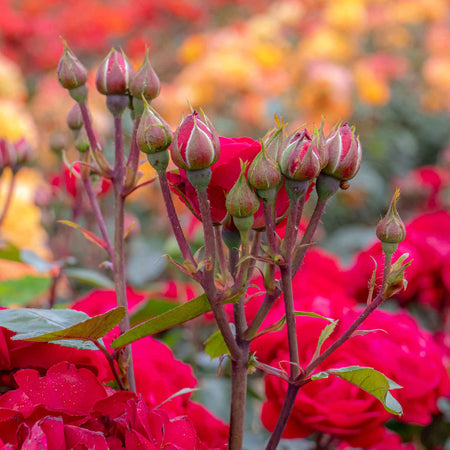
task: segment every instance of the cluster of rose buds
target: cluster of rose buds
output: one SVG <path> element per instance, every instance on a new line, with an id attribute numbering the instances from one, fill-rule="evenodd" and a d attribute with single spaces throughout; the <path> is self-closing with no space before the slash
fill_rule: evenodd
<path id="1" fill-rule="evenodd" d="M 9 141 L 5 139 L 0 139 L 0 175 L 4 168 L 9 167 L 13 172 L 17 172 L 20 168 L 28 163 L 31 159 L 33 152 L 31 145 L 25 139 L 21 139 L 14 143 Z"/>

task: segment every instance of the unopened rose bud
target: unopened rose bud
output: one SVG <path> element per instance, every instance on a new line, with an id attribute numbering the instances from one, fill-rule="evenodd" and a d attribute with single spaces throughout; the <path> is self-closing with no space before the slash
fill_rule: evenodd
<path id="1" fill-rule="evenodd" d="M 113 48 L 99 66 L 96 76 L 96 87 L 99 92 L 105 95 L 126 95 L 134 72 L 133 68 L 123 51 L 119 52 Z"/>
<path id="2" fill-rule="evenodd" d="M 135 97 L 139 99 L 143 97 L 149 102 L 158 96 L 160 91 L 160 81 L 150 62 L 148 55 L 148 49 L 147 49 L 143 63 L 132 79 L 130 85 L 130 93 Z"/>
<path id="3" fill-rule="evenodd" d="M 406 235 L 406 230 L 403 222 L 398 213 L 396 207 L 396 203 L 399 197 L 400 193 L 399 189 L 397 189 L 394 194 L 388 210 L 386 214 L 379 222 L 376 229 L 376 234 L 378 238 L 382 243 L 391 244 L 397 244 L 404 240 Z"/>
<path id="4" fill-rule="evenodd" d="M 65 43 L 65 48 L 62 56 L 59 62 L 57 70 L 57 77 L 60 84 L 65 88 L 69 90 L 75 89 L 81 87 L 87 82 L 88 76 L 87 70 Z"/>
<path id="5" fill-rule="evenodd" d="M 67 145 L 67 140 L 66 136 L 62 133 L 56 132 L 51 135 L 49 140 L 49 144 L 50 150 L 54 153 L 58 155 L 62 152 Z"/>
<path id="6" fill-rule="evenodd" d="M 262 140 L 262 144 L 270 158 L 278 163 L 281 152 L 284 147 L 285 139 L 284 129 L 286 125 L 283 123 L 283 119 L 279 120 L 278 117 L 275 117 L 278 127 L 271 130 L 266 134 Z"/>
<path id="7" fill-rule="evenodd" d="M 253 224 L 253 216 L 260 207 L 260 201 L 247 180 L 245 174 L 248 166 L 248 162 L 241 162 L 241 171 L 240 176 L 229 192 L 226 197 L 226 208 L 228 212 L 233 218 L 235 224 L 238 229 L 243 229 L 241 228 L 250 229 Z"/>
<path id="8" fill-rule="evenodd" d="M 15 146 L 16 158 L 16 164 L 19 165 L 24 165 L 28 164 L 31 160 L 33 155 L 33 149 L 29 142 L 25 139 L 21 139 L 15 143 L 14 148 Z"/>
<path id="9" fill-rule="evenodd" d="M 254 159 L 249 168 L 248 173 L 248 180 L 250 184 L 257 192 L 260 197 L 265 198 L 269 191 L 275 195 L 276 195 L 276 191 L 281 181 L 281 172 L 278 164 L 270 158 L 262 143 L 262 150 Z"/>
<path id="10" fill-rule="evenodd" d="M 311 145 L 311 139 L 306 129 L 305 129 L 300 132 L 295 133 L 288 143 L 287 147 L 282 152 L 280 156 L 280 166 L 282 174 L 290 179 L 297 181 L 310 181 L 317 177 L 320 171 L 320 163 L 319 156 Z"/>
<path id="11" fill-rule="evenodd" d="M 194 171 L 208 168 L 218 160 L 220 153 L 220 144 L 218 136 L 213 126 L 204 114 L 204 121 L 200 120 L 198 112 L 195 111 L 183 120 L 175 132 L 173 141 L 170 149 L 173 162 L 182 169 L 189 171 Z"/>
<path id="12" fill-rule="evenodd" d="M 68 114 L 67 119 L 67 124 L 69 128 L 73 131 L 75 131 L 79 130 L 83 126 L 83 122 L 82 118 L 81 111 L 79 104 L 77 102 L 71 109 Z"/>
<path id="13" fill-rule="evenodd" d="M 361 146 L 358 138 L 348 124 L 346 123 L 341 126 L 328 137 L 326 141 L 327 164 L 323 169 L 324 173 L 343 181 L 352 179 L 358 172 L 361 164 L 362 154 Z"/>
<path id="14" fill-rule="evenodd" d="M 76 137 L 75 142 L 75 148 L 81 153 L 83 153 L 90 149 L 90 145 L 89 140 L 86 131 L 84 127 L 82 127 L 79 131 Z"/>
<path id="15" fill-rule="evenodd" d="M 147 154 L 157 153 L 168 149 L 172 141 L 173 135 L 171 128 L 158 112 L 151 107 L 147 102 L 145 105 L 143 114 L 140 121 L 136 136 L 136 140 L 139 150 Z"/>

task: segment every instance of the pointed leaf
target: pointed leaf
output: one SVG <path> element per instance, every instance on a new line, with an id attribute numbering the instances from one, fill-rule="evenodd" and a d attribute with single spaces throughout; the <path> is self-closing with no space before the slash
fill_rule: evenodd
<path id="1" fill-rule="evenodd" d="M 137 324 L 149 319 L 167 312 L 179 306 L 179 303 L 175 303 L 174 301 L 169 301 L 166 299 L 150 299 L 145 302 L 141 303 L 137 310 L 130 316 L 130 323 L 133 325 Z"/>
<path id="2" fill-rule="evenodd" d="M 211 360 L 222 356 L 230 353 L 228 348 L 223 338 L 223 336 L 220 330 L 218 330 L 209 337 L 205 342 L 205 353 L 210 356 Z M 233 333 L 235 332 L 235 328 L 234 324 L 229 324 L 232 328 Z"/>
<path id="3" fill-rule="evenodd" d="M 256 334 L 254 338 L 258 337 L 271 332 L 277 332 L 282 330 L 286 322 L 286 317 L 284 314 L 281 319 L 273 324 L 265 328 L 260 332 Z M 305 312 L 295 311 L 294 314 L 297 317 L 303 316 L 310 317 L 320 318 L 328 321 L 332 323 L 336 322 L 332 319 L 312 312 Z"/>
<path id="4" fill-rule="evenodd" d="M 182 388 L 182 389 L 178 391 L 169 397 L 161 403 L 153 408 L 153 409 L 157 409 L 161 407 L 163 405 L 167 403 L 173 399 L 182 395 L 189 394 L 194 392 L 200 390 L 200 388 Z"/>
<path id="5" fill-rule="evenodd" d="M 99 339 L 107 333 L 122 320 L 125 315 L 125 309 L 121 307 L 107 312 L 107 313 L 90 318 L 87 314 L 79 311 L 62 309 L 56 310 L 30 309 L 12 309 L 0 311 L 0 325 L 17 333 L 12 339 L 16 340 L 26 340 L 36 342 L 49 342 L 69 347 L 93 350 L 97 350 L 96 345 L 89 340 Z"/>
<path id="6" fill-rule="evenodd" d="M 44 293 L 49 289 L 51 282 L 51 278 L 47 277 L 26 275 L 25 277 L 17 279 L 7 280 L 0 283 L 0 306 L 7 306 L 11 304 L 17 304 L 22 305 L 30 303 L 33 300 Z"/>
<path id="7" fill-rule="evenodd" d="M 111 343 L 111 348 L 120 348 L 139 339 L 162 331 L 185 322 L 212 310 L 205 294 L 203 294 L 169 311 L 140 324 L 132 328 Z M 242 291 L 230 297 L 226 297 L 222 300 L 223 304 L 230 303 L 236 303 L 242 295 Z"/>
<path id="8" fill-rule="evenodd" d="M 390 390 L 402 388 L 401 386 L 388 378 L 382 373 L 370 367 L 353 366 L 336 369 L 330 369 L 326 371 L 315 374 L 310 379 L 315 380 L 326 378 L 330 375 L 334 375 L 347 381 L 374 396 L 380 401 L 388 412 L 398 415 L 402 415 L 403 411 L 401 406 L 395 398 L 391 395 Z"/>
<path id="9" fill-rule="evenodd" d="M 84 283 L 98 287 L 101 287 L 109 289 L 114 289 L 114 282 L 105 276 L 95 271 L 89 269 L 79 268 L 69 268 L 64 270 L 64 274 L 68 277 Z"/>
<path id="10" fill-rule="evenodd" d="M 319 356 L 321 348 L 326 339 L 332 334 L 336 326 L 337 326 L 338 320 L 336 320 L 325 326 L 325 327 L 321 332 L 315 352 L 312 358 L 312 360 L 313 360 Z"/>
<path id="11" fill-rule="evenodd" d="M 87 230 L 71 221 L 65 220 L 60 220 L 57 222 L 64 224 L 68 226 L 76 229 L 81 232 L 86 239 L 92 242 L 101 248 L 105 249 L 108 247 L 107 246 L 106 242 L 102 239 L 98 237 L 93 233 L 91 231 Z"/>
<path id="12" fill-rule="evenodd" d="M 370 333 L 380 331 L 385 333 L 387 334 L 389 333 L 385 330 L 381 329 L 373 329 L 369 330 L 356 330 L 356 331 L 352 333 L 351 337 L 362 336 L 364 336 Z"/>

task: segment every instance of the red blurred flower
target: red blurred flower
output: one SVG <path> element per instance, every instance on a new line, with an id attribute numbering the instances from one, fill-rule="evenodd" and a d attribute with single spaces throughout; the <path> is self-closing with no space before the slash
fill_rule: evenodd
<path id="1" fill-rule="evenodd" d="M 365 336 L 357 336 L 348 341 L 321 364 L 317 370 L 357 365 L 373 367 L 404 387 L 394 393 L 405 413 L 399 420 L 425 425 L 431 421 L 431 414 L 438 412 L 436 402 L 440 396 L 449 394 L 450 383 L 442 359 L 442 353 L 429 334 L 421 329 L 407 313 L 392 314 L 379 310 L 373 313 L 363 325 L 362 329 L 384 329 L 387 333 L 378 331 Z M 352 446 L 368 447 L 381 441 L 385 436 L 384 422 L 391 417 L 378 400 L 356 387 L 336 377 L 312 382 L 300 389 L 293 411 L 284 434 L 288 438 L 305 437 L 315 431 L 333 434 Z M 257 351 L 257 358 L 276 367 L 280 361 L 289 360 L 286 330 L 263 336 L 254 341 L 252 350 Z M 270 430 L 274 428 L 286 391 L 286 382 L 274 376 L 267 376 L 265 380 L 267 401 L 263 406 L 262 415 L 263 424 Z M 325 325 L 323 320 L 305 317 L 297 320 L 301 364 L 306 366 L 312 357 L 321 331 Z M 324 345 L 323 349 L 329 346 L 353 321 L 360 312 L 356 310 L 348 311 L 340 317 L 340 322 L 336 330 Z M 315 312 L 325 314 L 330 311 L 331 305 L 336 303 L 336 299 L 331 298 L 329 307 L 324 308 L 323 303 L 315 305 Z M 296 309 L 301 306 L 298 301 Z"/>
<path id="2" fill-rule="evenodd" d="M 421 215 L 406 225 L 406 239 L 399 244 L 399 248 L 394 257 L 399 256 L 404 253 L 408 253 L 413 262 L 406 270 L 406 278 L 408 282 L 407 290 L 397 293 L 396 297 L 400 302 L 404 303 L 416 300 L 436 308 L 448 308 L 450 304 L 450 214 L 444 211 L 437 212 Z M 360 301 L 366 301 L 368 292 L 368 283 L 374 268 L 373 257 L 378 262 L 377 280 L 381 280 L 383 263 L 383 257 L 380 243 L 376 243 L 366 250 L 357 255 L 353 264 L 347 273 L 348 280 L 346 285 L 350 294 Z"/>
<path id="3" fill-rule="evenodd" d="M 50 176 L 50 184 L 54 189 L 54 195 L 57 195 L 59 191 L 66 192 L 73 198 L 77 198 L 84 189 L 82 185 L 82 181 L 80 177 L 80 170 L 77 164 L 72 168 L 72 172 L 69 168 L 65 167 L 63 172 L 61 173 Z M 106 195 L 112 189 L 112 184 L 110 180 L 102 177 L 100 181 L 95 186 L 95 190 L 98 196 Z"/>
<path id="4" fill-rule="evenodd" d="M 197 381 L 190 366 L 176 359 L 168 346 L 152 337 L 146 337 L 131 344 L 137 391 L 149 407 L 155 407 L 166 401 L 172 395 L 184 388 L 193 388 L 197 385 Z M 222 447 L 226 441 L 228 433 L 228 426 L 205 408 L 190 399 L 191 393 L 186 393 L 164 403 L 164 409 L 171 417 L 186 416 L 200 432 L 201 437 L 208 445 Z M 116 306 L 115 292 L 111 290 L 94 290 L 74 304 L 71 308 L 82 311 L 92 316 L 106 312 Z M 169 282 L 162 291 L 162 296 L 170 299 L 184 291 L 188 297 L 194 292 L 187 285 L 175 286 Z M 142 293 L 136 292 L 131 288 L 127 288 L 128 307 L 132 311 L 147 297 Z M 108 347 L 112 340 L 118 336 L 119 330 L 116 326 L 103 340 Z M 99 380 L 105 382 L 112 381 L 112 374 L 108 371 L 108 376 Z M 213 434 L 207 430 L 208 426 L 215 430 Z"/>
<path id="5" fill-rule="evenodd" d="M 261 144 L 248 137 L 236 138 L 230 138 L 220 137 L 221 150 L 219 160 L 211 166 L 212 174 L 211 181 L 207 189 L 211 210 L 212 218 L 214 222 L 221 222 L 227 217 L 227 212 L 225 204 L 226 196 L 237 180 L 241 171 L 240 160 L 252 162 L 255 157 L 261 150 Z M 185 171 L 180 169 L 179 174 L 173 173 L 168 174 L 169 180 L 173 186 L 172 190 L 181 198 L 197 217 L 200 217 L 199 207 L 196 193 L 194 188 L 189 182 Z M 283 185 L 278 194 L 276 207 L 277 218 L 282 218 L 288 207 L 288 198 Z M 257 229 L 264 227 L 264 216 L 262 204 L 256 213 L 253 228 Z"/>

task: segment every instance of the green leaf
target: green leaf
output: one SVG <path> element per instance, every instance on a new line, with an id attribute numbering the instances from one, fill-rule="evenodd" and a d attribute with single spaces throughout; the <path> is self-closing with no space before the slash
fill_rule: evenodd
<path id="1" fill-rule="evenodd" d="M 167 312 L 179 306 L 179 304 L 173 301 L 169 301 L 165 299 L 149 299 L 140 306 L 130 317 L 131 326 Z"/>
<path id="2" fill-rule="evenodd" d="M 109 289 L 114 289 L 114 282 L 105 276 L 95 271 L 89 269 L 79 268 L 67 268 L 69 269 L 64 269 L 64 273 L 67 277 L 75 279 L 77 281 L 98 287 L 101 287 Z"/>
<path id="3" fill-rule="evenodd" d="M 19 279 L 7 280 L 0 283 L 0 306 L 7 306 L 11 304 L 18 304 L 22 305 L 30 302 L 40 295 L 47 291 L 49 289 L 51 282 L 51 278 L 47 277 L 28 275 Z"/>
<path id="4" fill-rule="evenodd" d="M 27 264 L 33 267 L 40 273 L 46 272 L 50 270 L 54 265 L 50 262 L 45 260 L 31 250 L 25 249 L 20 251 L 20 257 L 22 262 Z"/>
<path id="5" fill-rule="evenodd" d="M 17 333 L 12 339 L 38 342 L 50 342 L 64 346 L 84 349 L 97 350 L 96 345 L 90 340 L 100 339 L 122 320 L 125 315 L 125 310 L 122 306 L 91 318 L 83 312 L 65 309 L 58 310 L 30 309 L 12 309 L 0 311 L 0 325 Z"/>
<path id="6" fill-rule="evenodd" d="M 111 343 L 111 348 L 119 348 L 146 336 L 152 335 L 167 329 L 185 322 L 212 310 L 205 294 L 203 294 L 195 298 L 162 314 L 140 324 L 132 328 Z M 239 292 L 231 297 L 226 297 L 222 300 L 223 304 L 237 302 L 243 293 Z"/>
<path id="7" fill-rule="evenodd" d="M 223 338 L 223 336 L 220 330 L 218 330 L 209 337 L 205 342 L 205 353 L 210 356 L 211 360 L 219 357 L 226 354 L 230 353 L 228 348 Z M 234 324 L 230 324 L 234 334 L 235 330 Z"/>
<path id="8" fill-rule="evenodd" d="M 16 246 L 13 244 L 9 242 L 2 242 L 0 246 L 0 259 L 11 260 L 9 261 L 21 262 L 20 253 L 20 249 Z"/>
<path id="9" fill-rule="evenodd" d="M 325 326 L 324 328 L 321 332 L 315 352 L 312 358 L 312 360 L 313 360 L 319 356 L 321 348 L 324 342 L 333 332 L 338 323 L 338 319 Z"/>
<path id="10" fill-rule="evenodd" d="M 402 415 L 403 411 L 401 406 L 395 398 L 391 395 L 390 390 L 398 389 L 402 387 L 388 378 L 382 373 L 370 367 L 352 366 L 336 369 L 331 369 L 315 374 L 310 378 L 313 380 L 328 378 L 329 375 L 334 375 L 355 385 L 377 398 L 383 405 L 388 412 L 397 415 Z"/>
<path id="11" fill-rule="evenodd" d="M 167 403 L 173 399 L 179 396 L 192 393 L 196 391 L 200 390 L 200 388 L 183 388 L 172 395 L 165 400 L 161 403 L 152 409 L 157 409 L 161 407 L 163 405 Z"/>
<path id="12" fill-rule="evenodd" d="M 280 320 L 265 328 L 260 332 L 256 334 L 254 338 L 258 337 L 271 332 L 277 332 L 282 330 L 286 322 L 286 316 L 284 315 Z M 294 314 L 296 317 L 303 316 L 319 318 L 329 321 L 331 323 L 336 322 L 332 319 L 312 312 L 305 312 L 295 311 Z"/>

